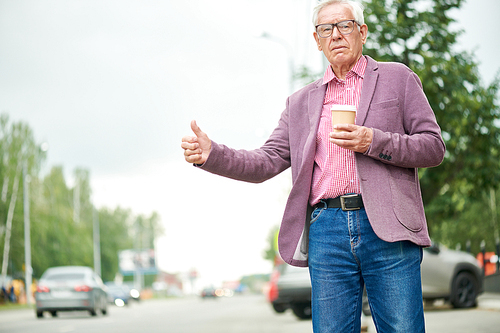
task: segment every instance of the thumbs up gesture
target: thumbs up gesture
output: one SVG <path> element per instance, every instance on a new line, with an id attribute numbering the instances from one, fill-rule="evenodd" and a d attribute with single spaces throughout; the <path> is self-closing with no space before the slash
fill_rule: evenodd
<path id="1" fill-rule="evenodd" d="M 197 125 L 194 119 L 191 123 L 191 128 L 195 135 L 196 136 L 186 136 L 182 138 L 181 146 L 184 150 L 184 156 L 186 161 L 190 163 L 199 164 L 203 164 L 207 159 L 211 149 L 211 141 L 206 134 Z"/>

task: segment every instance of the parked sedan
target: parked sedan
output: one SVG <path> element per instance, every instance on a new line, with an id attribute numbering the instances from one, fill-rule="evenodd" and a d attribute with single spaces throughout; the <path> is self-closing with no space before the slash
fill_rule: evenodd
<path id="1" fill-rule="evenodd" d="M 442 245 L 435 244 L 432 246 L 424 249 L 424 255 L 421 267 L 422 273 L 422 280 L 423 298 L 426 303 L 430 303 L 437 299 L 443 299 L 449 302 L 456 308 L 469 308 L 477 305 L 477 297 L 483 290 L 483 282 L 481 270 L 475 258 L 466 252 L 451 250 Z M 303 319 L 311 317 L 311 286 L 308 268 L 295 267 L 284 264 L 277 267 L 271 276 L 267 296 L 275 311 L 279 313 L 283 312 L 290 308 L 297 317 Z M 363 303 L 363 311 L 366 315 L 370 314 L 368 303 L 365 295 Z"/>
<path id="2" fill-rule="evenodd" d="M 99 309 L 103 315 L 107 314 L 107 296 L 106 289 L 100 277 L 89 267 L 77 266 L 62 266 L 47 269 L 41 277 L 35 294 L 36 304 L 36 314 L 38 318 L 43 318 L 43 312 L 46 311 L 55 317 L 58 311 L 88 311 L 92 316 L 96 316 Z"/>

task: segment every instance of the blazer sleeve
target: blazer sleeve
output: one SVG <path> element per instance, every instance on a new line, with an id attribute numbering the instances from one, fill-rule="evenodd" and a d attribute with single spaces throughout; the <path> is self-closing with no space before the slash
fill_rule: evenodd
<path id="1" fill-rule="evenodd" d="M 368 122 L 367 126 L 372 127 L 373 131 L 373 140 L 365 155 L 385 163 L 404 168 L 414 168 L 431 167 L 439 165 L 443 161 L 445 150 L 445 145 L 441 135 L 441 131 L 434 114 L 423 91 L 421 82 L 416 74 L 405 67 L 404 76 L 399 71 L 398 75 L 402 80 L 389 76 L 380 78 L 377 86 L 383 85 L 383 90 L 399 91 L 396 95 L 383 101 L 371 104 L 368 114 L 377 115 L 377 112 L 385 112 L 381 118 L 385 119 L 381 125 L 380 120 L 372 121 L 373 126 Z"/>

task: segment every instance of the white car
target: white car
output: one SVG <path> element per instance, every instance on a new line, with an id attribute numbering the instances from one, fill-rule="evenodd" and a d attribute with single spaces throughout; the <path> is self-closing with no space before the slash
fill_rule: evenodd
<path id="1" fill-rule="evenodd" d="M 422 277 L 423 300 L 427 303 L 431 303 L 435 300 L 442 299 L 448 301 L 456 308 L 468 308 L 477 306 L 477 297 L 483 290 L 483 282 L 482 271 L 476 260 L 471 254 L 461 251 L 451 250 L 442 245 L 434 244 L 430 247 L 425 249 L 421 267 Z M 276 267 L 271 276 L 267 296 L 276 312 L 281 313 L 290 308 L 298 318 L 306 319 L 311 317 L 311 284 L 308 269 L 295 267 L 285 264 Z M 363 302 L 363 311 L 366 315 L 370 314 L 369 305 L 365 296 Z"/>
<path id="2" fill-rule="evenodd" d="M 482 271 L 475 257 L 468 253 L 461 251 L 451 250 L 444 246 L 439 244 L 434 244 L 430 247 L 424 249 L 424 255 L 421 268 L 422 274 L 422 279 L 423 297 L 425 301 L 431 302 L 437 299 L 444 299 L 448 301 L 456 308 L 468 308 L 477 306 L 477 297 L 483 290 L 483 278 Z"/>

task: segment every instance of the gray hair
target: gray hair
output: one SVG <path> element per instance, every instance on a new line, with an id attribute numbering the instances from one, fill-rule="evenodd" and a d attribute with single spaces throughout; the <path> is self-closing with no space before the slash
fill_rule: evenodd
<path id="1" fill-rule="evenodd" d="M 318 23 L 318 17 L 321 10 L 330 5 L 337 4 L 344 4 L 348 5 L 352 8 L 352 12 L 354 16 L 355 21 L 360 25 L 365 25 L 363 12 L 364 8 L 363 5 L 355 1 L 351 0 L 323 0 L 314 8 L 313 15 L 313 24 L 315 27 Z"/>

